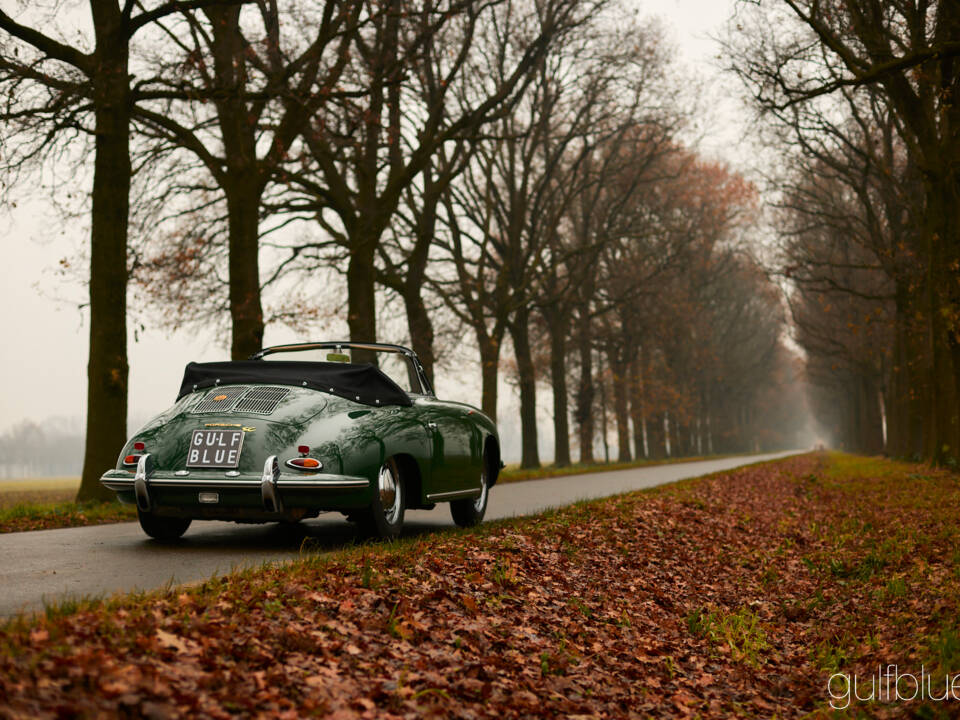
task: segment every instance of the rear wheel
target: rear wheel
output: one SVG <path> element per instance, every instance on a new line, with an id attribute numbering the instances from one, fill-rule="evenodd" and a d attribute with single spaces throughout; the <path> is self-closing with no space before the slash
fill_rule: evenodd
<path id="1" fill-rule="evenodd" d="M 373 501 L 370 506 L 358 519 L 365 535 L 381 538 L 396 538 L 401 532 L 404 515 L 404 490 L 403 481 L 396 463 L 393 459 L 388 459 L 380 469 Z"/>
<path id="2" fill-rule="evenodd" d="M 485 514 L 489 493 L 489 485 L 487 480 L 486 463 L 480 475 L 481 487 L 481 493 L 476 499 L 455 500 L 450 503 L 451 515 L 456 525 L 460 527 L 471 527 L 481 523 Z"/>
<path id="3" fill-rule="evenodd" d="M 170 542 L 179 538 L 184 534 L 191 524 L 191 518 L 166 517 L 158 516 L 152 513 L 142 511 L 138 508 L 138 519 L 141 527 L 147 535 L 159 541 Z"/>

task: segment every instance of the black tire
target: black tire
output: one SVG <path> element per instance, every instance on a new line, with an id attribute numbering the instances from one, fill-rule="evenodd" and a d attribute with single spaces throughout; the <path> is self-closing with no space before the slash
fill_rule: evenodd
<path id="1" fill-rule="evenodd" d="M 465 528 L 476 526 L 482 522 L 487 507 L 489 495 L 489 484 L 487 478 L 486 462 L 481 472 L 481 495 L 477 498 L 450 501 L 451 514 L 454 522 L 457 526 Z"/>
<path id="2" fill-rule="evenodd" d="M 149 512 L 143 512 L 138 508 L 138 519 L 141 527 L 147 535 L 161 542 L 171 542 L 180 538 L 186 531 L 192 522 L 191 518 L 165 517 L 155 515 Z"/>
<path id="3" fill-rule="evenodd" d="M 372 503 L 362 514 L 358 514 L 357 520 L 364 535 L 377 538 L 387 539 L 399 536 L 402 529 L 405 506 L 405 490 L 402 477 L 394 459 L 388 459 L 379 471 Z M 389 485 L 392 480 L 394 490 L 391 492 Z"/>

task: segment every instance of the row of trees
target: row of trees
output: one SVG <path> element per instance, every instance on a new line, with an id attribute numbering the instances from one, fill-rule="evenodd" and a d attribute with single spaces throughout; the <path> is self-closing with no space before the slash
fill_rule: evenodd
<path id="1" fill-rule="evenodd" d="M 819 387 L 816 403 L 844 445 L 864 451 L 921 457 L 948 464 L 960 457 L 960 131 L 960 3 L 946 1 L 912 2 L 781 0 L 747 6 L 739 19 L 741 30 L 729 40 L 736 69 L 771 122 L 774 143 L 792 151 L 780 184 L 779 220 L 783 233 L 779 269 L 792 287 L 791 302 L 800 342 L 808 354 L 810 378 Z"/>
<path id="2" fill-rule="evenodd" d="M 12 478 L 16 479 L 51 476 L 74 476 L 83 456 L 83 439 L 81 430 L 75 421 L 62 418 L 48 418 L 41 424 L 26 420 L 19 422 L 0 434 L 0 478 Z"/>
<path id="3" fill-rule="evenodd" d="M 402 302 L 410 341 L 433 377 L 438 320 L 471 329 L 482 362 L 482 408 L 495 417 L 502 346 L 510 341 L 521 402 L 523 465 L 539 465 L 536 425 L 537 384 L 545 369 L 553 388 L 557 463 L 571 461 L 569 416 L 575 420 L 582 460 L 591 461 L 600 383 L 610 380 L 620 456 L 746 448 L 778 439 L 757 435 L 763 390 L 790 379 L 789 358 L 779 343 L 782 318 L 778 298 L 741 245 L 755 205 L 754 189 L 727 169 L 702 161 L 678 140 L 685 116 L 660 36 L 613 0 L 403 2 L 399 0 L 279 3 L 214 0 L 147 3 L 91 0 L 92 48 L 71 46 L 1 12 L 0 80 L 6 88 L 7 169 L 22 169 L 72 147 L 83 134 L 93 137 L 90 274 L 91 332 L 87 445 L 80 496 L 96 495 L 99 472 L 112 465 L 126 430 L 126 286 L 130 277 L 170 323 L 206 323 L 229 316 L 233 358 L 245 358 L 261 346 L 265 322 L 290 314 L 289 302 L 264 313 L 264 292 L 296 286 L 310 291 L 296 296 L 297 308 L 329 302 L 309 281 L 319 268 L 337 267 L 345 277 L 350 339 L 368 341 L 377 337 L 378 290 Z"/>

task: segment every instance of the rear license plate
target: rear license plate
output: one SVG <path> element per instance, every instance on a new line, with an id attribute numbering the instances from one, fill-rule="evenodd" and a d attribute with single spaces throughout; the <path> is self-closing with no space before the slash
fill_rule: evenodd
<path id="1" fill-rule="evenodd" d="M 238 464 L 244 436 L 243 430 L 193 430 L 186 466 L 193 468 L 236 468 Z"/>

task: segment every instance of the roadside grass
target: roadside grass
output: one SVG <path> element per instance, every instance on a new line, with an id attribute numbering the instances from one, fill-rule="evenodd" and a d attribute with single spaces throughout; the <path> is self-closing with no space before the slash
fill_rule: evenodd
<path id="1" fill-rule="evenodd" d="M 322 554 L 304 553 L 300 560 L 210 579 L 198 585 L 103 599 L 82 598 L 0 624 L 0 717 L 52 716 L 67 706 L 76 716 L 298 716 L 334 714 L 339 717 L 678 717 L 955 717 L 958 701 L 892 703 L 830 697 L 827 684 L 834 672 L 869 679 L 880 665 L 941 678 L 960 673 L 960 557 L 956 549 L 960 478 L 919 465 L 822 453 L 772 462 L 515 519 Z"/>
<path id="2" fill-rule="evenodd" d="M 0 480 L 0 533 L 105 524 L 135 520 L 136 512 L 134 508 L 115 501 L 96 503 L 78 503 L 74 501 L 80 482 L 80 477 L 45 477 L 12 480 L 8 479 Z"/>
<path id="3" fill-rule="evenodd" d="M 106 524 L 136 520 L 136 510 L 134 506 L 112 501 L 100 503 L 48 502 L 43 503 L 25 502 L 13 506 L 0 508 L 0 533 Z"/>
<path id="4" fill-rule="evenodd" d="M 136 520 L 135 507 L 113 502 L 78 505 L 73 501 L 80 483 L 79 477 L 57 477 L 53 478 L 30 478 L 19 480 L 0 480 L 0 533 L 94 525 Z M 563 467 L 547 466 L 531 470 L 522 470 L 517 467 L 509 466 L 502 471 L 498 483 L 505 483 L 596 472 L 601 472 L 675 463 L 727 458 L 734 455 L 709 456 L 603 464 L 575 465 Z"/>

